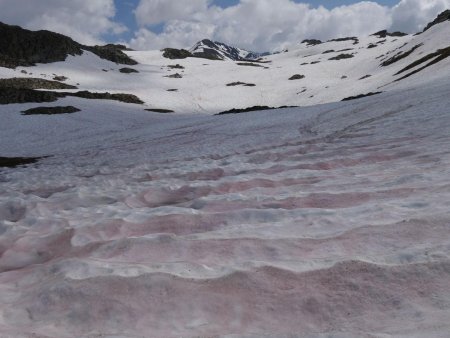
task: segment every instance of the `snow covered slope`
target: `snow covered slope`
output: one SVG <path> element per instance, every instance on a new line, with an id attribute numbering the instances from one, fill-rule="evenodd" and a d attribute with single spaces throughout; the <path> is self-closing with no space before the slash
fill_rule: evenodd
<path id="1" fill-rule="evenodd" d="M 263 62 L 252 62 L 216 61 L 197 58 L 170 60 L 163 57 L 161 51 L 145 51 L 125 52 L 141 64 L 132 67 L 140 73 L 125 74 L 118 72 L 123 66 L 101 59 L 87 51 L 81 56 L 71 56 L 64 62 L 55 63 L 13 70 L 0 67 L 0 77 L 41 77 L 47 79 L 53 78 L 55 74 L 68 77 L 67 83 L 78 86 L 81 90 L 119 92 L 135 94 L 146 102 L 146 108 L 168 109 L 181 113 L 216 113 L 234 108 L 244 108 L 254 106 L 306 106 L 337 101 L 350 97 L 371 92 L 386 91 L 428 84 L 440 78 L 448 77 L 450 70 L 450 58 L 445 58 L 435 53 L 443 49 L 448 57 L 450 43 L 450 20 L 433 26 L 421 35 L 398 37 L 389 36 L 383 37 L 373 36 L 341 41 L 333 41 L 311 46 L 304 44 L 294 46 L 287 52 L 265 57 Z M 438 58 L 439 62 L 405 79 L 399 79 Z M 301 80 L 288 80 L 295 75 L 304 75 Z M 417 65 L 413 63 L 427 56 L 424 62 Z M 412 68 L 400 73 L 408 65 Z M 21 74 L 24 69 L 29 74 Z"/>
<path id="2" fill-rule="evenodd" d="M 0 168 L 0 337 L 28 338 L 117 337 L 193 337 L 446 338 L 450 329 L 450 179 L 450 70 L 446 53 L 450 24 L 445 21 L 416 36 L 357 39 L 291 48 L 289 52 L 268 57 L 263 67 L 241 66 L 232 61 L 178 60 L 179 66 L 161 57 L 161 52 L 127 52 L 142 63 L 134 67 L 139 73 L 119 73 L 119 67 L 88 52 L 63 62 L 13 70 L 0 68 L 2 77 L 68 77 L 67 83 L 86 90 L 134 93 L 146 101 L 146 106 L 111 101 L 64 97 L 55 102 L 0 105 L 0 156 L 44 157 L 28 167 Z M 325 103 L 304 107 L 215 116 L 209 113 L 258 104 L 276 105 Z M 21 111 L 39 106 L 75 106 L 80 112 L 52 115 L 21 115 Z M 384 93 L 346 102 L 333 102 L 345 97 L 380 90 Z M 183 114 L 153 114 L 144 108 L 172 108 Z M 231 81 L 252 82 L 256 87 L 223 85 Z M 427 68 L 400 81 L 393 81 L 438 60 Z M 353 59 L 329 60 L 337 55 L 355 53 Z M 183 78 L 163 78 L 178 71 Z M 287 80 L 296 73 L 306 78 Z"/>
<path id="3" fill-rule="evenodd" d="M 223 116 L 149 114 L 137 106 L 75 98 L 63 98 L 61 104 L 79 106 L 83 112 L 51 116 L 24 116 L 17 113 L 28 105 L 9 105 L 2 107 L 0 153 L 5 155 L 26 156 L 54 155 L 28 168 L 3 169 L 0 174 L 0 337 L 263 337 L 445 337 L 450 329 L 450 241 L 449 234 L 450 168 L 450 81 L 441 79 L 424 86 L 394 91 L 350 102 Z"/>

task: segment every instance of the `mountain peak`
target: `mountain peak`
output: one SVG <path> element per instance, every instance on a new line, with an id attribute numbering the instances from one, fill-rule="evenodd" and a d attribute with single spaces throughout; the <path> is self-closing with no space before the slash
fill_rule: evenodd
<path id="1" fill-rule="evenodd" d="M 230 46 L 224 43 L 207 39 L 203 39 L 195 44 L 190 50 L 191 54 L 197 57 L 199 57 L 216 60 L 230 60 L 237 61 L 252 60 L 257 59 L 264 55 L 259 53 L 252 52 L 239 48 Z"/>

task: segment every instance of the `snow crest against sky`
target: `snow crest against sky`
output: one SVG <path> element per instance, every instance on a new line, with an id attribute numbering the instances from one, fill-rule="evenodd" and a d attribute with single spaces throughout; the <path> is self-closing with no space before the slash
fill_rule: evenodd
<path id="1" fill-rule="evenodd" d="M 0 0 L 0 21 L 12 24 L 17 24 L 30 29 L 46 29 L 56 31 L 69 36 L 82 43 L 91 44 L 109 42 L 124 42 L 136 49 L 157 49 L 167 47 L 187 48 L 203 38 L 209 38 L 231 44 L 254 51 L 272 51 L 285 48 L 306 38 L 326 39 L 352 35 L 366 35 L 382 29 L 399 30 L 411 33 L 417 32 L 440 12 L 450 7 L 450 0 L 381 0 L 377 1 L 327 0 L 306 1 L 294 0 L 75 0 L 68 1 L 53 0 Z"/>

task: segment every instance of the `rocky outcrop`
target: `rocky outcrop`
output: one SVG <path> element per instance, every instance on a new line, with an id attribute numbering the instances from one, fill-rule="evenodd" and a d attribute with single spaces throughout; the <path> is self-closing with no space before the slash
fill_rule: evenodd
<path id="1" fill-rule="evenodd" d="M 348 97 L 341 100 L 343 101 L 349 101 L 358 99 L 375 95 L 383 93 L 381 92 L 370 92 L 366 94 L 362 94 L 354 96 Z"/>
<path id="2" fill-rule="evenodd" d="M 107 92 L 105 93 L 95 93 L 87 91 L 80 91 L 73 93 L 66 93 L 68 92 L 60 93 L 66 96 L 70 96 L 88 99 L 94 99 L 109 100 L 118 101 L 126 103 L 137 104 L 141 104 L 145 103 L 136 96 L 132 94 L 128 94 L 118 93 L 112 94 Z"/>
<path id="3" fill-rule="evenodd" d="M 340 54 L 334 57 L 328 59 L 330 60 L 339 60 L 352 58 L 355 56 L 352 54 Z"/>
<path id="4" fill-rule="evenodd" d="M 164 114 L 165 113 L 174 113 L 174 111 L 173 110 L 165 109 L 153 108 L 149 108 L 151 109 L 145 109 L 146 111 L 160 113 Z"/>
<path id="5" fill-rule="evenodd" d="M 375 36 L 379 38 L 386 38 L 387 36 L 392 37 L 402 37 L 407 35 L 406 33 L 400 32 L 399 31 L 393 32 L 392 33 L 387 31 L 388 30 L 384 30 L 377 32 L 371 35 L 371 36 Z"/>
<path id="6" fill-rule="evenodd" d="M 229 84 L 225 85 L 229 87 L 236 86 L 241 86 L 252 87 L 256 86 L 255 84 L 251 83 L 246 83 L 238 81 L 238 82 L 227 83 Z"/>
<path id="7" fill-rule="evenodd" d="M 450 20 L 450 9 L 448 9 L 438 15 L 436 19 L 431 22 L 424 28 L 423 32 L 427 31 L 429 29 L 434 26 L 443 22 L 448 21 Z"/>
<path id="8" fill-rule="evenodd" d="M 135 73 L 139 73 L 139 71 L 136 71 L 138 70 L 131 68 L 126 67 L 119 69 L 120 74 L 121 73 L 128 74 Z"/>
<path id="9" fill-rule="evenodd" d="M 279 109 L 290 108 L 294 108 L 297 106 L 283 106 L 279 107 L 259 106 L 252 106 L 254 107 L 250 107 L 241 109 L 236 109 L 236 108 L 216 114 L 214 115 L 219 115 L 236 114 L 249 112 L 258 111 L 268 110 Z"/>
<path id="10" fill-rule="evenodd" d="M 128 57 L 123 51 L 125 46 L 117 45 L 95 46 L 85 46 L 64 35 L 44 30 L 38 31 L 32 31 L 24 29 L 18 26 L 11 26 L 0 22 L 0 67 L 15 68 L 19 66 L 32 66 L 38 63 L 49 63 L 61 61 L 65 61 L 69 55 L 81 55 L 84 50 L 92 52 L 102 58 L 117 63 L 131 65 L 137 64 L 137 62 Z"/>
<path id="11" fill-rule="evenodd" d="M 18 26 L 11 26 L 0 22 L 0 67 L 14 68 L 18 66 L 31 66 L 37 63 L 48 63 L 60 61 L 64 61 L 68 55 L 82 55 L 82 46 L 70 38 L 60 34 L 43 30 L 35 32 L 23 29 Z"/>
<path id="12" fill-rule="evenodd" d="M 185 59 L 193 56 L 190 52 L 184 49 L 165 48 L 165 49 L 161 50 L 163 51 L 163 57 L 174 60 L 177 59 Z"/>
<path id="13" fill-rule="evenodd" d="M 58 106 L 56 107 L 41 107 L 33 108 L 23 111 L 22 110 L 22 115 L 54 115 L 65 114 L 69 114 L 81 111 L 81 110 L 75 107 L 71 106 Z"/>
<path id="14" fill-rule="evenodd" d="M 42 158 L 34 157 L 27 157 L 29 158 L 23 157 L 0 157 L 0 168 L 16 168 L 14 167 L 22 166 L 35 163 Z"/>
<path id="15" fill-rule="evenodd" d="M 407 57 L 411 54 L 417 49 L 421 47 L 424 44 L 418 44 L 411 48 L 410 50 L 398 53 L 392 57 L 386 60 L 381 63 L 381 66 L 385 67 L 395 63 Z"/>
<path id="16" fill-rule="evenodd" d="M 62 97 L 60 93 L 30 89 L 4 88 L 0 88 L 0 105 L 4 104 L 23 103 L 30 103 L 53 102 Z"/>
<path id="17" fill-rule="evenodd" d="M 185 67 L 179 64 L 175 64 L 177 65 L 168 65 L 167 68 L 172 69 L 185 69 Z"/>
<path id="18" fill-rule="evenodd" d="M 425 69 L 450 57 L 450 45 L 449 47 L 438 50 L 432 53 L 426 55 L 415 61 L 399 71 L 394 75 L 399 75 L 407 71 L 412 70 L 411 72 L 396 80 L 396 81 L 400 81 Z M 417 68 L 413 70 L 413 68 Z"/>
<path id="19" fill-rule="evenodd" d="M 134 65 L 139 64 L 123 52 L 123 50 L 127 50 L 124 45 L 120 45 L 108 44 L 104 46 L 83 46 L 83 49 L 87 50 L 95 54 L 101 58 L 120 64 L 129 65 Z"/>
<path id="20" fill-rule="evenodd" d="M 305 75 L 297 74 L 296 74 L 292 76 L 288 79 L 291 80 L 299 80 L 305 78 Z"/>
<path id="21" fill-rule="evenodd" d="M 343 38 L 339 38 L 328 40 L 328 42 L 338 42 L 353 41 L 354 46 L 355 45 L 359 43 L 359 39 L 356 37 L 345 37 Z"/>
<path id="22" fill-rule="evenodd" d="M 301 42 L 302 43 L 307 44 L 309 46 L 321 44 L 322 42 L 321 40 L 313 39 L 306 39 Z"/>
<path id="23" fill-rule="evenodd" d="M 4 88 L 27 89 L 77 89 L 77 86 L 70 85 L 56 81 L 47 80 L 39 78 L 9 78 L 7 79 L 0 79 L 0 88 Z"/>
<path id="24" fill-rule="evenodd" d="M 242 66 L 259 67 L 265 67 L 261 65 L 253 62 L 237 62 L 236 65 Z"/>
<path id="25" fill-rule="evenodd" d="M 170 75 L 164 77 L 170 78 L 174 78 L 179 79 L 183 78 L 183 76 L 181 74 L 177 73 Z"/>
<path id="26" fill-rule="evenodd" d="M 0 88 L 0 104 L 27 103 L 53 102 L 61 98 L 69 96 L 90 99 L 113 100 L 127 103 L 140 104 L 145 103 L 136 96 L 131 94 L 124 94 L 120 93 L 114 94 L 108 93 L 94 93 L 86 91 L 72 92 L 56 92 L 39 90 L 18 88 Z"/>

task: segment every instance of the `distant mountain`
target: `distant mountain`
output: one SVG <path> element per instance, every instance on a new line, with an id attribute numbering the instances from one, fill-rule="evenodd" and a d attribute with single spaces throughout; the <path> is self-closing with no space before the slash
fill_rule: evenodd
<path id="1" fill-rule="evenodd" d="M 448 39 L 450 30 L 449 11 L 444 11 L 428 27 L 434 27 L 420 34 L 411 35 L 383 30 L 369 36 L 340 37 L 326 41 L 306 40 L 278 54 L 274 53 L 267 56 L 206 39 L 198 42 L 190 50 L 167 48 L 162 51 L 131 51 L 120 45 L 85 46 L 64 35 L 47 31 L 34 32 L 15 26 L 0 24 L 0 104 L 39 102 L 52 102 L 66 96 L 52 90 L 73 89 L 88 93 L 73 97 L 92 99 L 113 99 L 112 94 L 125 94 L 134 95 L 150 109 L 162 111 L 214 113 L 258 106 L 276 107 L 287 106 L 307 106 L 363 97 L 382 91 L 386 92 L 414 83 L 424 84 L 449 75 L 450 46 Z M 137 60 L 139 65 L 132 67 L 117 66 L 118 63 L 135 64 Z M 227 62 L 207 62 L 210 60 L 227 60 Z M 100 98 L 91 93 L 103 93 Z M 122 95 L 120 99 L 130 101 Z M 51 62 L 59 62 L 52 67 Z"/>
<path id="2" fill-rule="evenodd" d="M 248 60 L 255 60 L 263 56 L 269 55 L 269 53 L 258 53 L 252 52 L 225 44 L 220 42 L 214 41 L 207 39 L 203 39 L 194 45 L 189 51 L 193 56 L 198 57 L 210 59 L 223 60 L 243 61 Z"/>

